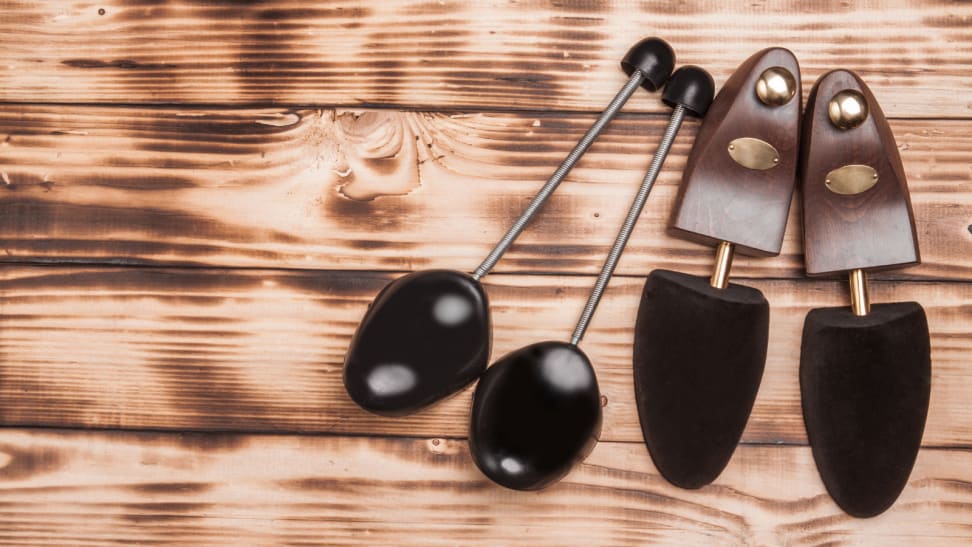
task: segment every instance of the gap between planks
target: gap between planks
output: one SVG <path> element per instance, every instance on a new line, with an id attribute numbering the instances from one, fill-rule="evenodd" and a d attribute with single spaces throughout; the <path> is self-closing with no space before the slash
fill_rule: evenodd
<path id="1" fill-rule="evenodd" d="M 402 441 L 435 441 L 467 442 L 469 437 L 458 435 L 421 435 L 388 432 L 382 433 L 352 432 L 264 430 L 254 429 L 239 430 L 225 429 L 185 429 L 130 427 L 100 427 L 51 425 L 24 423 L 5 423 L 0 426 L 0 431 L 7 430 L 46 432 L 54 433 L 59 432 L 147 435 L 163 434 L 168 435 L 179 435 L 184 434 L 205 436 L 258 437 L 284 438 L 289 437 L 366 439 Z M 774 441 L 746 440 L 742 439 L 736 447 L 808 447 L 809 443 L 788 440 Z M 972 444 L 921 444 L 921 450 L 972 451 Z M 643 445 L 645 441 L 629 439 L 614 439 L 612 440 L 598 440 L 597 444 L 603 443 Z M 391 422 L 397 418 L 388 418 Z"/>
<path id="2" fill-rule="evenodd" d="M 208 111 L 285 110 L 330 110 L 349 111 L 362 110 L 411 113 L 415 114 L 433 112 L 445 115 L 468 115 L 472 113 L 493 114 L 513 114 L 526 117 L 541 118 L 587 117 L 599 114 L 604 110 L 595 108 L 582 110 L 560 109 L 543 110 L 526 108 L 518 108 L 515 104 L 506 106 L 472 105 L 458 107 L 438 104 L 332 103 L 296 103 L 274 102 L 232 103 L 195 103 L 163 102 L 139 103 L 113 102 L 109 103 L 87 102 L 57 102 L 0 100 L 0 109 L 7 107 L 30 108 L 111 108 L 135 110 L 155 110 L 164 111 L 175 110 L 204 112 Z M 972 120 L 972 115 L 928 116 L 893 115 L 885 112 L 886 119 L 890 121 L 913 122 L 959 122 Z M 659 120 L 667 122 L 670 118 L 670 112 L 632 111 L 623 110 L 616 115 L 615 120 Z M 606 97 L 604 107 L 610 102 L 610 97 Z"/>
<path id="3" fill-rule="evenodd" d="M 189 272 L 193 271 L 262 272 L 272 275 L 285 273 L 332 275 L 386 275 L 393 278 L 424 270 L 371 269 L 363 270 L 298 267 L 231 266 L 200 264 L 139 261 L 128 261 L 121 259 L 86 260 L 66 258 L 53 258 L 47 259 L 14 259 L 0 260 L 0 268 L 4 265 L 11 267 L 63 269 L 67 271 L 80 268 L 103 268 L 107 271 L 122 269 L 157 271 Z M 772 282 L 823 282 L 846 283 L 844 276 L 834 275 L 801 278 L 742 275 L 730 275 L 731 282 L 744 284 L 761 281 Z M 923 277 L 913 278 L 901 278 L 883 275 L 879 271 L 868 276 L 869 281 L 894 281 L 915 286 L 949 284 L 972 284 L 972 279 Z M 489 276 L 555 277 L 596 279 L 599 274 L 592 272 L 579 272 L 548 270 L 531 270 L 512 273 L 498 271 L 489 273 L 482 278 L 484 283 Z M 644 280 L 650 272 L 643 273 L 613 273 L 611 279 L 627 279 Z"/>

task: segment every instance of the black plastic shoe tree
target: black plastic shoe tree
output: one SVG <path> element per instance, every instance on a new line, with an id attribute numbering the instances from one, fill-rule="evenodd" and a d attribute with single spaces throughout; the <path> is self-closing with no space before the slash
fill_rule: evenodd
<path id="1" fill-rule="evenodd" d="M 543 488 L 561 479 L 578 462 L 586 458 L 595 445 L 600 434 L 602 418 L 599 388 L 594 370 L 587 356 L 575 345 L 560 341 L 546 341 L 524 347 L 502 357 L 486 371 L 477 386 L 473 403 L 469 443 L 472 456 L 479 469 L 494 482 L 511 489 L 532 490 Z"/>
<path id="2" fill-rule="evenodd" d="M 647 38 L 632 47 L 621 62 L 621 67 L 630 76 L 628 81 L 481 265 L 472 275 L 457 271 L 441 270 L 418 272 L 397 279 L 382 290 L 370 307 L 352 339 L 344 364 L 344 385 L 351 399 L 366 410 L 383 415 L 406 415 L 453 394 L 480 376 L 488 363 L 491 338 L 487 296 L 479 280 L 488 273 L 599 134 L 640 86 L 653 91 L 668 79 L 674 64 L 674 53 L 666 42 L 657 38 Z"/>
<path id="3" fill-rule="evenodd" d="M 930 399 L 931 370 L 929 332 L 924 311 L 916 302 L 873 305 L 868 302 L 866 275 L 868 270 L 916 264 L 920 260 L 907 183 L 895 140 L 881 109 L 863 81 L 852 72 L 840 70 L 823 75 L 814 86 L 805 112 L 801 174 L 804 203 L 805 258 L 808 276 L 850 272 L 851 307 L 812 309 L 805 320 L 801 350 L 800 379 L 803 412 L 810 445 L 822 480 L 835 502 L 852 517 L 871 517 L 888 510 L 905 487 L 920 447 Z"/>
<path id="4" fill-rule="evenodd" d="M 487 477 L 500 485 L 517 490 L 533 490 L 543 488 L 560 480 L 593 449 L 600 434 L 602 418 L 599 388 L 593 367 L 589 359 L 578 346 L 638 218 L 684 116 L 688 114 L 702 117 L 712 97 L 712 81 L 708 73 L 698 67 L 684 67 L 674 73 L 666 86 L 664 99 L 675 107 L 672 118 L 639 191 L 593 289 L 570 342 L 548 341 L 530 345 L 505 355 L 490 367 L 480 380 L 474 396 L 469 441 L 474 462 Z M 706 86 L 709 91 L 708 100 L 704 97 Z"/>
<path id="5" fill-rule="evenodd" d="M 347 391 L 362 408 L 385 415 L 407 414 L 457 391 L 482 374 L 489 357 L 490 321 L 486 295 L 481 284 L 466 273 L 448 270 L 431 270 L 412 273 L 397 279 L 384 288 L 375 299 L 353 338 L 345 364 L 344 381 Z"/>
<path id="6" fill-rule="evenodd" d="M 713 101 L 689 156 L 673 221 L 674 232 L 696 241 L 719 245 L 716 270 L 711 279 L 665 270 L 653 270 L 646 281 L 636 321 L 633 360 L 635 396 L 645 442 L 660 475 L 681 488 L 699 488 L 714 481 L 728 464 L 748 421 L 764 370 L 768 340 L 769 306 L 760 290 L 727 282 L 733 251 L 762 256 L 779 254 L 796 176 L 801 101 L 799 67 L 792 53 L 779 47 L 758 52 L 740 66 Z"/>

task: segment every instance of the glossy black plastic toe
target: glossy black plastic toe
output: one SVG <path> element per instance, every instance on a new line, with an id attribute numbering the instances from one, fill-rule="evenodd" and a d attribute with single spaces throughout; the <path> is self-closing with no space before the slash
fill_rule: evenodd
<path id="1" fill-rule="evenodd" d="M 683 105 L 689 113 L 698 117 L 703 117 L 707 111 L 714 97 L 714 82 L 710 74 L 700 67 L 689 65 L 680 68 L 672 74 L 665 86 L 662 99 L 666 104 L 672 107 Z"/>
<path id="2" fill-rule="evenodd" d="M 925 313 L 918 303 L 874 304 L 868 316 L 856 317 L 849 308 L 827 308 L 811 310 L 806 319 L 803 333 L 800 373 L 803 412 L 809 440 L 820 475 L 831 496 L 842 509 L 852 516 L 869 517 L 882 513 L 892 505 L 906 485 L 920 446 L 929 404 L 931 376 L 929 335 Z"/>
<path id="3" fill-rule="evenodd" d="M 569 472 L 573 465 L 586 457 L 596 443 L 601 427 L 601 409 L 599 389 L 594 371 L 586 355 L 577 347 L 563 342 L 549 341 L 531 345 L 506 355 L 490 367 L 480 380 L 474 396 L 469 443 L 472 456 L 479 469 L 494 482 L 511 489 L 530 490 L 542 488 L 559 480 Z"/>
<path id="4" fill-rule="evenodd" d="M 408 414 L 458 391 L 482 374 L 488 362 L 490 342 L 490 326 L 486 297 L 480 283 L 465 273 L 446 270 L 433 270 L 409 274 L 392 282 L 376 297 L 353 338 L 345 360 L 344 383 L 350 397 L 364 409 L 383 415 L 399 415 Z"/>
<path id="5" fill-rule="evenodd" d="M 645 78 L 642 86 L 649 91 L 655 91 L 661 88 L 672 73 L 675 62 L 675 54 L 670 45 L 660 38 L 652 37 L 642 40 L 633 46 L 625 55 L 621 62 L 621 66 L 625 73 L 630 76 L 635 70 L 641 71 Z"/>
<path id="6" fill-rule="evenodd" d="M 665 270 L 654 270 L 647 279 L 637 317 L 634 346 L 634 388 L 644 439 L 659 472 L 670 482 L 682 488 L 699 488 L 715 480 L 728 463 L 742 434 L 753 406 L 764 369 L 768 337 L 769 306 L 761 292 L 753 288 L 732 284 L 725 289 L 711 288 L 708 279 Z"/>

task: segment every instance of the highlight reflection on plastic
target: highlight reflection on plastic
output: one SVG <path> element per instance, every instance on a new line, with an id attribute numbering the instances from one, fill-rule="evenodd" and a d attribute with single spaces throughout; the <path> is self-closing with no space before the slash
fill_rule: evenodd
<path id="1" fill-rule="evenodd" d="M 447 327 L 452 327 L 460 325 L 471 318 L 473 310 L 473 303 L 462 295 L 454 294 L 447 294 L 439 297 L 435 302 L 433 306 L 433 315 L 440 324 Z"/>
<path id="2" fill-rule="evenodd" d="M 404 394 L 414 388 L 417 382 L 417 378 L 415 372 L 410 368 L 404 365 L 398 364 L 383 364 L 375 367 L 367 376 L 367 383 L 373 394 L 377 396 L 395 396 Z"/>

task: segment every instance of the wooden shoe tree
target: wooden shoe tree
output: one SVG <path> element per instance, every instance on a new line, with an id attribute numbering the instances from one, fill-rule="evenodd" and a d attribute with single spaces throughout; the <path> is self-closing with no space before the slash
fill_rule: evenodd
<path id="1" fill-rule="evenodd" d="M 635 393 L 644 439 L 657 468 L 668 481 L 683 488 L 698 488 L 715 480 L 730 460 L 748 419 L 764 371 L 770 309 L 760 290 L 727 281 L 734 251 L 759 257 L 779 254 L 796 177 L 801 102 L 799 65 L 791 52 L 778 47 L 757 52 L 737 69 L 714 100 L 701 127 L 684 173 L 673 222 L 675 233 L 717 248 L 716 266 L 711 278 L 655 269 L 646 280 L 636 324 L 633 361 Z"/>
<path id="2" fill-rule="evenodd" d="M 930 352 L 928 328 L 924 310 L 915 302 L 869 305 L 866 272 L 917 264 L 920 259 L 908 188 L 896 143 L 881 109 L 863 81 L 853 72 L 838 70 L 820 77 L 811 93 L 804 118 L 801 160 L 806 268 L 810 275 L 849 274 L 851 306 L 810 310 L 805 322 L 801 350 L 800 377 L 803 412 L 808 436 L 821 478 L 837 505 L 857 518 L 877 515 L 891 506 L 906 484 L 920 446 L 930 395 Z"/>

